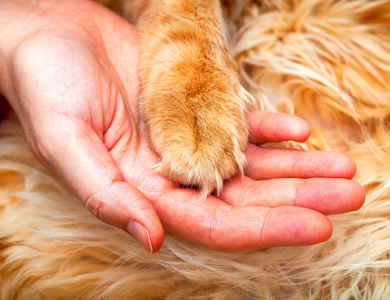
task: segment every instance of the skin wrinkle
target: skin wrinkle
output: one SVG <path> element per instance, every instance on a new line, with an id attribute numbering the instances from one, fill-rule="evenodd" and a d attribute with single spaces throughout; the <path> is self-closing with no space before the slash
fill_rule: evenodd
<path id="1" fill-rule="evenodd" d="M 297 177 L 296 174 L 296 165 L 297 165 L 299 160 L 301 156 L 301 152 L 297 151 L 295 154 L 294 159 L 291 165 L 291 171 L 292 177 Z"/>
<path id="2" fill-rule="evenodd" d="M 246 151 L 250 152 L 246 155 L 247 159 L 247 162 L 246 167 L 247 165 L 248 169 L 251 164 L 251 155 L 249 154 L 256 152 L 257 155 L 256 158 L 257 161 L 261 161 L 263 157 L 266 153 L 266 151 L 262 151 L 262 149 L 256 149 L 254 145 L 250 144 L 247 145 Z"/>
<path id="3" fill-rule="evenodd" d="M 254 123 L 253 126 L 253 128 L 263 128 L 263 123 L 265 122 L 266 118 L 255 118 L 251 115 L 249 115 L 248 120 L 248 122 Z M 253 137 L 257 136 L 256 135 L 252 133 L 251 129 L 249 132 L 248 138 L 256 144 L 260 144 L 265 141 L 262 140 L 259 140 Z"/>
<path id="4" fill-rule="evenodd" d="M 116 100 L 115 107 L 112 112 L 112 116 L 110 116 L 111 119 L 109 124 L 103 134 L 103 138 L 102 140 L 106 147 L 109 153 L 114 157 L 114 153 L 119 154 L 116 150 L 117 146 L 121 148 L 118 144 L 123 143 L 127 146 L 122 148 L 127 149 L 132 141 L 133 141 L 134 137 L 133 127 L 131 125 L 131 130 L 122 130 L 123 123 L 130 122 L 128 119 L 121 120 L 118 123 L 118 119 L 114 117 L 118 112 L 118 110 L 127 110 L 124 106 L 118 108 L 121 102 Z M 125 152 L 125 150 L 122 150 L 119 156 L 120 160 L 122 159 Z"/>
<path id="5" fill-rule="evenodd" d="M 242 188 L 240 189 L 240 193 L 238 199 L 237 205 L 240 206 L 242 206 L 245 198 L 244 196 L 248 186 L 250 185 L 250 182 L 245 182 L 245 184 L 243 179 L 242 181 Z"/>
<path id="6" fill-rule="evenodd" d="M 306 183 L 306 181 L 304 180 L 300 180 L 298 184 L 295 189 L 294 194 L 292 198 L 292 206 L 298 206 L 298 200 L 302 194 L 302 190 L 304 190 Z"/>
<path id="7" fill-rule="evenodd" d="M 115 78 L 115 84 L 118 88 L 114 88 L 114 83 L 111 81 L 108 88 L 109 90 L 108 95 L 110 95 L 111 99 L 116 99 L 118 100 L 114 102 L 115 106 L 113 109 L 109 109 L 112 111 L 112 115 L 116 113 L 118 108 L 118 103 L 121 103 L 123 99 L 127 99 L 129 98 L 123 86 L 123 84 L 110 59 L 107 63 L 110 69 Z M 108 131 L 112 124 L 115 118 L 111 117 L 111 121 L 103 131 L 103 133 L 107 133 L 105 132 Z M 124 104 L 122 108 L 122 109 L 126 110 L 126 108 Z M 108 58 L 108 54 L 105 50 L 105 54 Z"/>
<path id="8" fill-rule="evenodd" d="M 255 187 L 253 190 L 253 193 L 259 192 L 257 193 L 259 201 L 260 199 L 264 199 L 266 200 L 265 204 L 263 205 L 273 207 L 272 202 L 271 200 L 271 204 L 267 198 L 268 198 L 267 195 L 265 199 L 264 195 L 264 189 L 263 185 L 265 185 L 267 181 L 264 181 L 260 184 L 254 184 L 257 182 L 252 182 L 252 184 L 256 186 Z"/>
<path id="9" fill-rule="evenodd" d="M 274 209 L 269 208 L 269 209 L 264 218 L 263 225 L 260 232 L 260 238 L 259 236 L 260 241 L 260 245 L 267 246 L 266 242 L 265 244 L 264 241 L 264 234 L 266 231 L 266 229 L 273 213 L 276 210 Z"/>
<path id="10" fill-rule="evenodd" d="M 112 109 L 110 106 L 110 116 L 106 117 L 111 119 L 110 120 L 106 127 L 99 131 L 103 133 L 103 135 L 102 139 L 105 145 L 107 146 L 106 137 L 107 133 L 111 132 L 112 130 L 112 126 L 116 125 L 116 127 L 118 127 L 117 120 L 117 118 L 113 117 L 118 113 L 118 109 L 126 110 L 125 106 L 119 107 L 122 98 L 119 94 L 115 88 L 112 88 L 112 84 L 110 84 L 108 94 L 110 95 L 111 99 L 119 99 L 116 101 L 114 101 L 114 106 Z M 116 136 L 116 141 L 111 141 L 110 145 L 111 146 L 106 148 L 110 153 L 112 149 L 113 149 L 126 133 L 125 131 L 120 130 L 116 130 L 116 134 L 118 134 L 117 138 Z M 128 138 L 129 142 L 132 138 L 132 130 L 129 131 L 130 137 Z M 103 112 L 102 110 L 103 120 L 106 119 L 104 110 Z M 105 124 L 104 120 L 101 124 Z M 121 122 L 126 122 L 126 119 Z M 110 138 L 112 138 L 112 134 L 111 133 Z M 122 132 L 119 135 L 118 132 Z M 113 95 L 111 94 L 114 93 Z"/>
<path id="11" fill-rule="evenodd" d="M 113 160 L 118 163 L 118 166 L 122 160 L 123 162 L 123 158 L 126 153 L 126 151 L 128 148 L 131 139 L 131 135 L 130 137 L 125 139 L 124 136 L 127 134 L 131 134 L 132 133 L 124 132 L 120 135 L 118 133 L 119 139 L 115 139 L 115 143 L 111 143 L 112 147 L 109 149 L 107 148 L 108 151 Z M 127 146 L 122 147 L 122 144 L 124 144 Z"/>
<path id="12" fill-rule="evenodd" d="M 254 185 L 253 182 L 254 181 L 248 181 L 244 183 L 240 191 L 240 193 L 239 202 L 237 203 L 239 206 L 243 206 L 247 205 L 244 201 L 244 199 L 250 199 L 250 198 L 247 192 L 248 190 L 250 191 L 251 189 L 247 188 Z M 251 193 L 252 194 L 257 194 L 257 191 L 259 191 L 260 196 L 262 193 L 261 185 L 257 186 L 256 185 Z M 261 198 L 261 196 L 259 197 Z"/>
<path id="13" fill-rule="evenodd" d="M 95 217 L 100 220 L 100 212 L 101 208 L 105 206 L 105 202 L 102 200 L 98 200 L 98 195 L 104 194 L 107 190 L 111 189 L 112 186 L 117 182 L 123 182 L 123 178 L 119 173 L 116 178 L 115 178 L 109 183 L 107 187 L 98 192 L 94 192 L 87 196 L 84 201 L 83 201 L 82 197 L 81 200 L 82 202 Z M 99 203 L 92 203 L 92 205 L 88 204 L 94 199 Z"/>
<path id="14" fill-rule="evenodd" d="M 116 113 L 118 106 L 118 102 L 114 100 L 114 107 L 110 107 L 110 115 L 109 117 L 108 115 L 106 119 L 106 113 L 107 110 L 102 110 L 101 113 L 103 122 L 100 123 L 102 123 L 104 127 L 98 132 L 101 132 L 103 136 L 102 137 L 103 143 L 107 146 L 106 141 L 106 133 L 109 131 L 113 124 L 115 118 L 112 116 Z M 108 88 L 108 92 L 107 93 L 111 99 L 116 99 L 118 94 L 114 91 L 117 90 L 112 88 L 112 84 L 110 84 Z M 110 120 L 106 127 L 105 124 L 104 120 L 107 119 L 108 117 Z M 109 152 L 113 147 L 114 146 L 111 147 L 106 147 Z M 117 142 L 112 143 L 115 145 L 116 143 Z M 92 121 L 92 117 L 91 115 L 91 119 Z"/>
<path id="15" fill-rule="evenodd" d="M 136 132 L 130 141 L 129 147 L 131 147 L 136 154 L 132 156 L 126 155 L 126 159 L 122 162 L 120 164 L 120 169 L 123 170 L 127 170 L 129 165 L 137 166 L 138 153 L 143 150 L 142 149 L 142 141 L 139 134 Z M 135 185 L 137 189 L 142 190 L 144 183 L 146 183 L 149 178 L 149 175 L 152 174 L 156 173 L 156 168 L 147 171 L 142 178 L 141 181 L 137 180 Z M 132 175 L 134 170 L 130 170 Z"/>
<path id="16" fill-rule="evenodd" d="M 115 108 L 109 110 L 112 111 L 110 118 L 110 123 L 104 128 L 103 133 L 103 139 L 105 146 L 106 144 L 105 140 L 105 135 L 110 129 L 116 119 L 112 115 L 116 114 L 118 109 L 119 102 L 123 99 L 127 99 L 129 98 L 127 94 L 122 81 L 116 70 L 113 66 L 111 59 L 107 51 L 106 46 L 104 40 L 100 31 L 98 32 L 98 36 L 96 36 L 91 33 L 86 28 L 85 30 L 92 38 L 97 41 L 104 46 L 102 50 L 103 50 L 103 54 L 98 53 L 97 56 L 100 57 L 107 57 L 109 61 L 97 59 L 101 65 L 107 64 L 110 70 L 115 78 L 115 82 L 119 89 L 113 88 L 114 83 L 111 81 L 108 87 L 109 91 L 108 93 L 112 99 L 116 99 L 119 97 L 118 101 L 114 101 Z M 110 148 L 106 148 L 111 154 L 111 150 L 117 145 L 118 142 L 126 132 L 122 132 L 122 136 L 118 136 L 116 139 L 117 141 L 113 142 Z M 127 139 L 130 141 L 132 140 L 133 132 L 134 131 L 130 131 L 130 137 Z M 119 109 L 128 110 L 124 105 Z M 102 113 L 104 117 L 104 112 L 102 112 Z M 93 22 L 97 25 L 95 21 Z"/>
<path id="17" fill-rule="evenodd" d="M 231 207 L 226 205 L 220 204 L 215 209 L 211 215 L 212 217 L 210 223 L 210 227 L 208 240 L 210 245 L 217 245 L 216 241 L 218 241 L 218 235 L 215 233 L 218 233 L 220 228 L 221 223 L 225 216 L 231 211 Z M 217 238 L 214 237 L 217 235 Z"/>
<path id="18" fill-rule="evenodd" d="M 110 135 L 112 123 L 114 122 L 114 118 L 112 118 L 112 119 L 109 126 L 105 132 L 104 131 L 102 140 L 107 149 L 107 151 L 111 153 L 114 152 L 115 148 L 118 144 L 120 142 L 122 142 L 123 138 L 127 132 L 124 131 L 119 134 L 117 132 L 114 136 L 115 141 L 114 139 L 113 141 L 112 135 Z M 128 138 L 129 142 L 131 139 L 131 135 L 129 139 Z M 129 143 L 127 140 L 127 144 Z M 115 136 L 116 134 L 116 138 Z"/>
<path id="19" fill-rule="evenodd" d="M 156 211 L 159 212 L 160 204 L 160 203 L 164 202 L 167 197 L 168 199 L 168 194 L 173 191 L 170 190 L 168 189 L 161 194 L 161 196 L 156 196 L 152 198 L 149 198 L 149 199 L 152 203 Z M 145 182 L 146 180 L 147 176 L 146 178 L 145 176 Z"/>

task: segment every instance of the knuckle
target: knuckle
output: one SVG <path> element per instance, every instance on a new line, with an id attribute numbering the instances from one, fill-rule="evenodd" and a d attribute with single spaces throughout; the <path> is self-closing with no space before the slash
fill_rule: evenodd
<path id="1" fill-rule="evenodd" d="M 229 213 L 231 209 L 227 206 L 223 206 L 221 205 L 217 207 L 216 207 L 212 216 L 209 233 L 208 241 L 210 246 L 217 246 L 219 243 L 221 231 L 221 226 L 226 217 Z"/>
<path id="2" fill-rule="evenodd" d="M 102 213 L 107 203 L 103 200 L 107 198 L 107 195 L 112 188 L 116 182 L 120 181 L 122 177 L 120 176 L 116 178 L 110 182 L 107 186 L 99 191 L 91 193 L 91 194 L 87 196 L 83 202 L 84 205 L 97 219 L 102 220 L 103 216 Z"/>
<path id="3" fill-rule="evenodd" d="M 273 215 L 274 209 L 269 209 L 264 218 L 263 224 L 261 229 L 260 234 L 259 241 L 260 239 L 260 245 L 266 246 L 268 243 L 266 236 L 266 235 L 268 231 L 269 225 Z"/>
<path id="4" fill-rule="evenodd" d="M 90 195 L 83 201 L 84 206 L 98 219 L 100 220 L 101 218 L 101 211 L 104 206 L 104 202 L 98 198 L 100 193 L 95 193 Z"/>

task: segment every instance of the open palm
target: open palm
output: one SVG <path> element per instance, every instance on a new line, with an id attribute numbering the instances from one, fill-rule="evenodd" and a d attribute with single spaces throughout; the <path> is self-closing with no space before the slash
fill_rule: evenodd
<path id="1" fill-rule="evenodd" d="M 265 148 L 256 146 L 263 143 L 286 140 L 305 141 L 309 135 L 308 125 L 298 117 L 262 112 L 252 112 L 246 117 L 252 134 L 246 152 L 248 164 L 244 176 L 238 176 L 227 182 L 219 197 L 212 195 L 203 200 L 197 190 L 182 187 L 158 174 L 157 169 L 159 158 L 150 148 L 138 101 L 137 60 L 138 42 L 135 28 L 119 17 L 97 4 L 86 1 L 59 1 L 47 9 L 25 27 L 35 29 L 23 34 L 23 42 L 13 44 L 12 52 L 13 82 L 2 90 L 17 113 L 26 134 L 29 144 L 36 156 L 68 185 L 95 216 L 105 222 L 128 231 L 147 249 L 153 252 L 161 247 L 165 230 L 193 242 L 221 251 L 241 251 L 263 247 L 312 244 L 327 240 L 331 236 L 332 226 L 325 214 L 342 213 L 358 209 L 364 201 L 364 193 L 359 185 L 350 180 L 354 175 L 356 167 L 352 160 L 342 154 Z"/>

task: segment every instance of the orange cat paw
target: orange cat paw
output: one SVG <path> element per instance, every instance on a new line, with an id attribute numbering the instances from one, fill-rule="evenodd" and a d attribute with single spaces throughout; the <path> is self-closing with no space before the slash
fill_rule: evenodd
<path id="1" fill-rule="evenodd" d="M 168 178 L 187 186 L 198 186 L 204 196 L 215 190 L 220 191 L 224 180 L 244 170 L 245 159 L 243 151 L 246 146 L 248 131 L 244 115 L 245 102 L 248 98 L 244 89 L 240 86 L 234 63 L 230 57 L 216 17 L 215 3 L 205 2 L 210 11 L 202 14 L 202 10 L 196 9 L 185 18 L 179 17 L 173 13 L 167 15 L 155 12 L 145 16 L 141 25 L 140 77 L 142 85 L 142 111 L 149 130 L 151 145 L 161 158 L 159 171 Z"/>
<path id="2" fill-rule="evenodd" d="M 214 74 L 209 71 L 198 74 L 195 79 L 188 76 L 184 77 L 178 76 L 170 79 L 169 86 L 173 86 L 171 91 L 164 91 L 159 88 L 159 93 L 144 99 L 143 104 L 144 115 L 148 126 L 152 147 L 161 157 L 161 163 L 159 169 L 161 174 L 172 180 L 188 186 L 198 186 L 204 196 L 214 191 L 220 192 L 224 180 L 242 171 L 246 161 L 243 152 L 247 143 L 248 130 L 238 95 L 234 93 L 227 76 L 219 71 Z"/>
<path id="3" fill-rule="evenodd" d="M 242 173 L 245 162 L 245 157 L 242 151 L 246 145 L 246 129 L 242 125 L 234 126 L 236 121 L 227 116 L 218 116 L 214 114 L 210 114 L 210 119 L 206 119 L 202 121 L 196 120 L 190 120 L 192 116 L 186 116 L 187 122 L 194 122 L 190 131 L 184 126 L 176 123 L 174 130 L 168 130 L 163 140 L 154 138 L 152 142 L 157 146 L 155 148 L 160 150 L 161 162 L 159 170 L 161 174 L 172 180 L 187 186 L 194 186 L 199 187 L 203 196 L 206 196 L 215 190 L 218 193 L 222 189 L 223 181 L 240 172 Z"/>

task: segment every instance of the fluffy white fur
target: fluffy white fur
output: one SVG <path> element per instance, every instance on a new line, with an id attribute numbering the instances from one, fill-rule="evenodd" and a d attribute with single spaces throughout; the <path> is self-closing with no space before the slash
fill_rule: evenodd
<path id="1" fill-rule="evenodd" d="M 340 151 L 353 157 L 359 166 L 355 180 L 364 185 L 367 195 L 366 204 L 359 211 L 331 217 L 335 232 L 330 241 L 315 246 L 291 248 L 273 248 L 238 254 L 217 253 L 168 235 L 160 252 L 152 255 L 145 251 L 125 233 L 96 220 L 68 190 L 36 161 L 28 149 L 19 125 L 11 113 L 0 125 L 0 299 L 192 299 L 360 299 L 390 299 L 390 76 L 390 1 L 336 0 L 269 1 L 263 0 L 248 5 L 241 14 L 237 14 L 239 26 L 232 40 L 232 52 L 239 66 L 244 85 L 258 101 L 258 106 L 264 109 L 291 112 L 306 119 L 312 124 L 312 137 L 302 148 Z"/>

